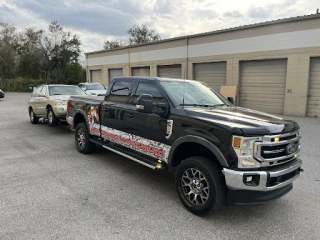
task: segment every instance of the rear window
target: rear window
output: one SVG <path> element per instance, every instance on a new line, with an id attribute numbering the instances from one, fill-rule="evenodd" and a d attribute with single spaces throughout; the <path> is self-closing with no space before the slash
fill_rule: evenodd
<path id="1" fill-rule="evenodd" d="M 79 87 L 71 86 L 49 86 L 49 94 L 50 96 L 57 95 L 86 95 Z"/>

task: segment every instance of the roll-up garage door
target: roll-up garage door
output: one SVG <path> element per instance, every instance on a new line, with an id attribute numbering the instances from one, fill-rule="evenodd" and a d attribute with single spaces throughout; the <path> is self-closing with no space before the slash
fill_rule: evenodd
<path id="1" fill-rule="evenodd" d="M 123 69 L 121 68 L 117 69 L 109 69 L 109 82 L 110 82 L 114 79 L 112 78 L 119 77 L 123 76 Z"/>
<path id="2" fill-rule="evenodd" d="M 176 65 L 170 65 L 162 66 L 158 66 L 158 75 L 159 77 L 172 78 L 180 78 L 182 77 L 181 66 L 182 65 L 178 64 Z"/>
<path id="3" fill-rule="evenodd" d="M 132 68 L 132 76 L 150 76 L 150 68 L 149 66 L 147 67 L 136 67 Z"/>
<path id="4" fill-rule="evenodd" d="M 204 82 L 208 84 L 208 86 L 209 86 L 219 92 L 220 92 L 220 87 L 226 84 L 226 62 L 218 62 L 214 63 L 210 62 L 212 63 L 195 63 L 193 67 L 194 77 L 195 80 Z"/>
<path id="5" fill-rule="evenodd" d="M 91 82 L 100 82 L 101 84 L 102 80 L 102 70 L 92 70 L 90 71 L 91 73 Z"/>
<path id="6" fill-rule="evenodd" d="M 320 58 L 311 58 L 310 65 L 310 74 L 308 98 L 307 109 L 307 116 L 310 117 L 320 117 Z"/>
<path id="7" fill-rule="evenodd" d="M 278 60 L 270 60 L 248 61 L 240 63 L 240 106 L 243 107 L 257 110 L 269 113 L 279 114 L 283 114 L 284 110 L 285 89 L 286 79 L 287 59 L 280 59 Z"/>

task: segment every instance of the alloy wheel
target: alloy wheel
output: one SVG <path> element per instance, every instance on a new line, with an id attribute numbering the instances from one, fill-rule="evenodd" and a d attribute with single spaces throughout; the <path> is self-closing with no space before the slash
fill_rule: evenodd
<path id="1" fill-rule="evenodd" d="M 210 187 L 209 183 L 207 179 L 202 172 L 197 169 L 193 168 L 189 168 L 183 173 L 181 181 L 182 189 L 183 193 L 191 204 L 198 206 L 200 206 L 206 203 L 209 197 L 210 191 Z"/>
<path id="2" fill-rule="evenodd" d="M 81 150 L 85 148 L 85 142 L 86 138 L 84 130 L 81 128 L 80 128 L 77 134 L 77 137 L 78 145 Z"/>
<path id="3" fill-rule="evenodd" d="M 53 115 L 52 111 L 49 111 L 48 116 L 48 120 L 51 125 L 53 122 Z"/>

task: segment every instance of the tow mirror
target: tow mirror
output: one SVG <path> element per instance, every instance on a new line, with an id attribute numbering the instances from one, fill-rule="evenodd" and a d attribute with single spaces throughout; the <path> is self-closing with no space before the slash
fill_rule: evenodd
<path id="1" fill-rule="evenodd" d="M 153 103 L 153 99 L 152 95 L 148 94 L 143 94 L 137 99 L 138 103 L 136 106 L 136 110 L 139 112 L 147 113 L 149 114 L 153 112 L 153 107 L 154 105 L 157 109 L 155 113 L 164 118 L 168 116 L 169 111 L 169 107 L 168 103 Z"/>
<path id="2" fill-rule="evenodd" d="M 228 95 L 227 100 L 232 104 L 234 104 L 234 101 L 233 97 L 229 96 Z"/>
<path id="3" fill-rule="evenodd" d="M 137 102 L 138 100 L 138 104 L 136 106 L 136 110 L 139 112 L 148 113 L 152 113 L 152 105 L 153 107 L 152 100 L 152 95 L 148 94 L 142 94 L 142 95 L 138 97 Z"/>

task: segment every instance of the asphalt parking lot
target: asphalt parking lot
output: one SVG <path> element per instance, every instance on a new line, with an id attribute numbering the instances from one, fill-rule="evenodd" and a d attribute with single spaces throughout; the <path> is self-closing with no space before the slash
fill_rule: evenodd
<path id="1" fill-rule="evenodd" d="M 301 125 L 303 167 L 304 171 L 294 184 L 294 189 L 284 197 L 266 205 L 258 206 L 227 206 L 218 214 L 200 218 L 190 213 L 180 203 L 174 187 L 174 176 L 169 173 L 159 173 L 102 149 L 90 155 L 83 155 L 77 152 L 74 143 L 74 134 L 67 126 L 49 127 L 44 123 L 33 125 L 29 122 L 27 111 L 27 101 L 30 95 L 25 93 L 7 93 L 5 99 L 0 100 L 0 239 L 216 239 L 320 239 L 320 119 L 290 117 Z"/>

